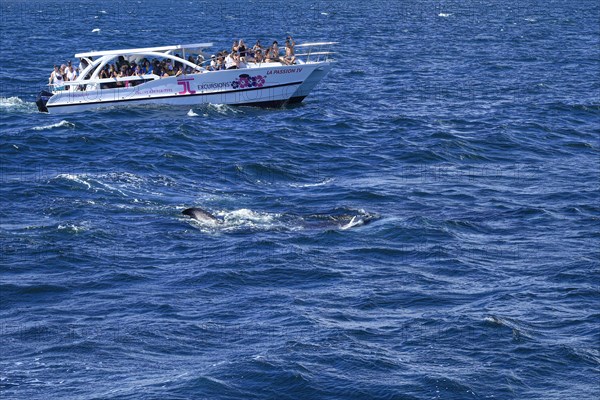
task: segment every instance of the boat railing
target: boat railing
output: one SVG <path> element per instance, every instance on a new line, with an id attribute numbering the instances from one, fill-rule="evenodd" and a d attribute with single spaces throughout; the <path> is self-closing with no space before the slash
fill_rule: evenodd
<path id="1" fill-rule="evenodd" d="M 314 62 L 331 61 L 333 53 L 335 52 L 330 49 L 339 42 L 316 42 L 312 43 L 307 43 L 299 44 L 295 46 L 296 52 L 295 57 L 305 57 L 305 63 Z"/>
<path id="2" fill-rule="evenodd" d="M 161 78 L 157 75 L 153 74 L 147 74 L 149 75 L 136 76 L 132 76 L 113 78 L 90 79 L 86 80 L 65 81 L 60 84 L 52 84 L 46 85 L 54 92 L 58 92 L 68 90 L 85 90 L 79 87 L 90 85 L 105 84 L 109 84 L 113 83 L 122 82 L 143 81 L 141 83 Z"/>

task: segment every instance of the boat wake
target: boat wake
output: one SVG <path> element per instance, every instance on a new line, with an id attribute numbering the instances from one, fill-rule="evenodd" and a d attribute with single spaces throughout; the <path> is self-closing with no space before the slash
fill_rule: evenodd
<path id="1" fill-rule="evenodd" d="M 219 114 L 226 115 L 232 113 L 236 114 L 242 112 L 241 110 L 225 104 L 215 104 L 209 103 L 207 107 L 209 111 L 213 111 Z"/>

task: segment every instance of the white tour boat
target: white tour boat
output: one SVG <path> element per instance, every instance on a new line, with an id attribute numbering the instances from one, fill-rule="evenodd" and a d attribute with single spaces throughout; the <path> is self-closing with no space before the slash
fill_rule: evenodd
<path id="1" fill-rule="evenodd" d="M 75 80 L 51 85 L 39 94 L 36 103 L 40 111 L 59 114 L 115 106 L 149 104 L 192 106 L 208 104 L 249 105 L 253 106 L 274 107 L 301 102 L 332 68 L 328 47 L 336 42 L 296 44 L 295 64 L 290 65 L 280 62 L 248 62 L 235 69 L 208 71 L 205 64 L 211 61 L 202 51 L 212 47 L 212 43 L 207 43 L 80 53 L 75 55 L 87 65 Z M 99 78 L 101 72 L 106 66 L 119 60 L 138 63 L 151 59 L 166 60 L 187 70 L 187 73 L 176 76 L 161 77 L 152 73 L 145 75 L 110 78 Z"/>

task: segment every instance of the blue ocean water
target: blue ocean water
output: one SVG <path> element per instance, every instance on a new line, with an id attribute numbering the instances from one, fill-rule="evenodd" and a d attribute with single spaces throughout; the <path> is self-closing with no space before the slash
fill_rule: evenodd
<path id="1" fill-rule="evenodd" d="M 591 399 L 600 397 L 600 201 L 600 5 L 595 1 L 384 0 L 228 1 L 33 2 L 2 0 L 0 19 L 0 398 L 81 399 L 173 398 L 188 399 L 433 399 Z M 39 114 L 33 102 L 53 66 L 82 51 L 212 41 L 224 48 L 238 38 L 282 41 L 289 32 L 298 42 L 338 40 L 335 68 L 301 105 L 280 109 L 237 108 L 221 105 L 192 108 L 128 108 L 58 116 Z M 221 227 L 204 227 L 180 215 L 182 209 L 196 205 L 226 220 Z M 329 217 L 364 211 L 381 217 L 370 224 L 342 231 Z"/>

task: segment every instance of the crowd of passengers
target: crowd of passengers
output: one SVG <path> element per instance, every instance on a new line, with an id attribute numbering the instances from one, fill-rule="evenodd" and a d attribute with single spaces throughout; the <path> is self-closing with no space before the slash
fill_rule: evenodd
<path id="1" fill-rule="evenodd" d="M 145 58 L 137 62 L 133 61 L 129 62 L 123 56 L 119 56 L 114 64 L 106 64 L 98 75 L 98 79 L 121 78 L 134 76 L 155 75 L 162 77 L 178 76 L 184 74 L 201 73 L 207 71 L 214 71 L 246 68 L 248 63 L 265 63 L 278 62 L 288 66 L 296 63 L 294 49 L 295 43 L 291 36 L 287 36 L 284 56 L 280 56 L 280 51 L 277 40 L 265 49 L 258 39 L 253 47 L 247 46 L 243 40 L 234 41 L 231 50 L 223 50 L 210 56 L 210 60 L 206 60 L 201 54 L 196 57 L 190 56 L 186 60 L 195 67 L 184 64 L 178 60 L 173 61 L 167 58 L 160 60 L 155 58 L 151 61 Z M 70 61 L 59 66 L 55 64 L 48 83 L 57 86 L 63 86 L 66 82 L 73 81 L 82 73 L 87 66 L 85 59 L 80 59 L 80 66 L 76 70 Z M 114 88 L 136 86 L 146 81 L 144 80 L 120 81 L 103 83 L 100 88 Z M 174 55 L 179 58 L 178 54 Z"/>

